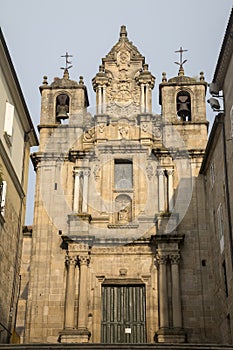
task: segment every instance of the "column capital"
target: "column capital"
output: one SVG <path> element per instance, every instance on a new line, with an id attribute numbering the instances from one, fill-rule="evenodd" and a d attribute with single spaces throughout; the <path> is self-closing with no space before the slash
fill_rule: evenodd
<path id="1" fill-rule="evenodd" d="M 178 252 L 177 254 L 173 254 L 169 255 L 170 260 L 172 265 L 173 265 L 177 264 L 178 266 L 180 259 L 180 255 Z"/>
<path id="2" fill-rule="evenodd" d="M 83 169 L 83 175 L 85 176 L 89 176 L 90 174 L 90 169 Z"/>
<path id="3" fill-rule="evenodd" d="M 79 256 L 78 257 L 78 261 L 80 266 L 83 265 L 89 266 L 88 265 L 90 261 L 90 259 L 89 255 L 81 255 Z"/>
<path id="4" fill-rule="evenodd" d="M 157 254 L 156 257 L 156 261 L 157 261 L 159 265 L 165 265 L 167 263 L 168 259 L 168 255 L 163 255 Z"/>
<path id="5" fill-rule="evenodd" d="M 74 176 L 79 176 L 79 177 L 83 174 L 83 170 L 82 170 L 79 168 L 74 168 L 73 171 Z"/>
<path id="6" fill-rule="evenodd" d="M 174 169 L 168 169 L 166 170 L 167 172 L 168 177 L 169 176 L 173 176 L 174 174 Z"/>
<path id="7" fill-rule="evenodd" d="M 165 169 L 161 168 L 157 169 L 157 175 L 159 176 L 163 176 L 164 174 Z"/>
<path id="8" fill-rule="evenodd" d="M 78 261 L 77 258 L 77 256 L 74 256 L 66 255 L 65 259 L 65 263 L 67 266 L 71 265 L 76 266 Z"/>

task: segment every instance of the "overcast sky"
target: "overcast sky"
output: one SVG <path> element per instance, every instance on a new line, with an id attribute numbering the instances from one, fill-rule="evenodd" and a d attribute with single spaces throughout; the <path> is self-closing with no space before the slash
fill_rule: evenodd
<path id="1" fill-rule="evenodd" d="M 0 16 L 0 24 L 32 119 L 35 127 L 39 124 L 40 108 L 40 95 L 38 87 L 42 84 L 44 74 L 48 76 L 48 83 L 52 82 L 54 77 L 63 75 L 60 67 L 64 66 L 64 59 L 60 57 L 67 51 L 73 55 L 70 73 L 70 78 L 76 80 L 81 74 L 88 89 L 90 105 L 94 109 L 95 97 L 91 84 L 92 79 L 98 71 L 101 60 L 118 40 L 120 27 L 123 23 L 127 27 L 128 37 L 145 57 L 149 65 L 149 69 L 156 78 L 156 83 L 153 93 L 153 108 L 155 113 L 160 113 L 160 107 L 158 103 L 158 86 L 161 81 L 162 72 L 166 71 L 168 79 L 178 74 L 178 66 L 173 62 L 179 60 L 179 56 L 175 52 L 181 46 L 189 51 L 184 54 L 184 58 L 188 60 L 185 66 L 185 74 L 192 77 L 199 75 L 200 71 L 204 71 L 206 81 L 211 82 L 232 6 L 231 0 L 118 0 L 72 0 L 68 1 L 54 0 L 0 0 L 1 9 Z M 32 225 L 34 176 L 30 175 L 30 180 L 28 208 L 26 223 Z M 213 114 L 207 104 L 207 117 L 211 121 Z"/>

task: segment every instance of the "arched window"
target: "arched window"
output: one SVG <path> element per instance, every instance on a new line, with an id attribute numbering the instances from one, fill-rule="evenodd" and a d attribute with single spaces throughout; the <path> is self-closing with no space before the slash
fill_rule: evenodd
<path id="1" fill-rule="evenodd" d="M 126 224 L 132 221 L 132 200 L 129 195 L 123 194 L 121 194 L 116 197 L 115 202 L 116 218 L 116 222 L 119 224 Z"/>
<path id="2" fill-rule="evenodd" d="M 56 99 L 56 119 L 59 121 L 70 118 L 69 117 L 69 103 L 70 105 L 69 97 L 67 94 L 63 93 L 59 95 L 58 95 Z"/>
<path id="3" fill-rule="evenodd" d="M 177 105 L 177 117 L 183 121 L 191 121 L 191 101 L 190 94 L 186 91 L 180 91 L 177 95 L 176 103 Z"/>

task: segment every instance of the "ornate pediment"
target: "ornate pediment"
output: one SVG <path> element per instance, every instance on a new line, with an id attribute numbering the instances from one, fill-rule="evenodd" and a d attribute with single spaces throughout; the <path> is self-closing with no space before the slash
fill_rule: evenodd
<path id="1" fill-rule="evenodd" d="M 103 62 L 110 61 L 117 61 L 123 64 L 132 60 L 137 60 L 139 59 L 144 63 L 145 58 L 141 54 L 138 50 L 136 46 L 134 46 L 132 42 L 128 40 L 126 28 L 123 24 L 121 27 L 120 33 L 120 37 L 118 41 L 113 47 L 103 60 Z"/>

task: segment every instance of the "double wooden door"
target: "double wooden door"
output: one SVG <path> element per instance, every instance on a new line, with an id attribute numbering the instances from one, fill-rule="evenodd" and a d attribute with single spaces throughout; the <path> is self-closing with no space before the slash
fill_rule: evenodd
<path id="1" fill-rule="evenodd" d="M 140 284 L 141 285 L 102 285 L 102 313 L 101 336 L 101 341 L 104 343 L 146 343 L 146 311 L 145 286 Z"/>

